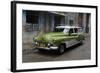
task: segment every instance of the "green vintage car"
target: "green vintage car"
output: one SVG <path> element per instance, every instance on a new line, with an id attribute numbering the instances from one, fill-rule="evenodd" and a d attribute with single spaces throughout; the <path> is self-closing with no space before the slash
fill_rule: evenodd
<path id="1" fill-rule="evenodd" d="M 66 48 L 70 47 L 79 43 L 82 43 L 84 39 L 84 35 L 82 31 L 82 28 L 81 27 L 73 26 L 57 26 L 53 32 L 48 33 L 41 35 L 43 36 L 38 36 L 33 39 L 33 40 L 35 43 L 34 48 L 36 48 L 40 50 L 44 49 L 45 50 L 56 50 L 58 54 L 60 54 L 64 53 Z"/>

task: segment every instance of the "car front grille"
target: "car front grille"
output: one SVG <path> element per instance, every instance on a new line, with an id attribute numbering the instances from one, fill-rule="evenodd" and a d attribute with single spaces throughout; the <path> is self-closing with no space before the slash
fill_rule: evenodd
<path id="1" fill-rule="evenodd" d="M 38 47 L 47 47 L 47 44 L 39 42 L 35 45 Z"/>

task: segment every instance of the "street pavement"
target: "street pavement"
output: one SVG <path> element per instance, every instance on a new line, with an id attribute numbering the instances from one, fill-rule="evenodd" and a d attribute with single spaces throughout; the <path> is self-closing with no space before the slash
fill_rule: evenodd
<path id="1" fill-rule="evenodd" d="M 87 37 L 82 45 L 78 44 L 78 45 L 68 48 L 65 49 L 67 49 L 64 54 L 60 55 L 57 55 L 55 51 L 45 51 L 41 52 L 36 49 L 29 48 L 27 49 L 23 49 L 22 58 L 23 63 L 36 62 L 40 62 L 55 61 L 60 61 L 75 60 L 82 60 L 91 59 L 91 44 L 90 37 Z"/>

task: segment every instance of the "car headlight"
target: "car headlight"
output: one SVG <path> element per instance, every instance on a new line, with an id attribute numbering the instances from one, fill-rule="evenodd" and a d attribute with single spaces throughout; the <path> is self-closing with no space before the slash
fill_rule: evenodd
<path id="1" fill-rule="evenodd" d="M 54 45 L 52 43 L 48 43 L 47 46 L 50 47 Z"/>
<path id="2" fill-rule="evenodd" d="M 50 43 L 48 43 L 48 46 L 50 46 Z"/>
<path id="3" fill-rule="evenodd" d="M 46 45 L 49 47 L 52 45 L 49 43 Z"/>
<path id="4" fill-rule="evenodd" d="M 35 44 L 37 45 L 38 43 L 36 40 Z"/>

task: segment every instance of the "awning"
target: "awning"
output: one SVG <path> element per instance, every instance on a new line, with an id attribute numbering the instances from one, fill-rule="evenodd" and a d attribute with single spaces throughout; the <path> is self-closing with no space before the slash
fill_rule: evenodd
<path id="1" fill-rule="evenodd" d="M 48 11 L 51 13 L 60 15 L 65 16 L 67 16 L 67 13 L 61 12 L 60 12 Z"/>

